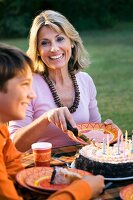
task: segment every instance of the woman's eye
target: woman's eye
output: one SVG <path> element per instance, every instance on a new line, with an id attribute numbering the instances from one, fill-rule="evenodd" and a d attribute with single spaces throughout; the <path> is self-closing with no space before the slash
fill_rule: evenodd
<path id="1" fill-rule="evenodd" d="M 57 41 L 60 42 L 64 40 L 64 37 L 61 36 L 57 38 Z"/>
<path id="2" fill-rule="evenodd" d="M 42 40 L 41 45 L 45 46 L 49 44 L 49 42 L 47 41 L 43 41 Z"/>

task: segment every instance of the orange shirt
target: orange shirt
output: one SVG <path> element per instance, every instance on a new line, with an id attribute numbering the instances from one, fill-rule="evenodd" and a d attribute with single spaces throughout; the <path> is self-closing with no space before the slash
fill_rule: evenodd
<path id="1" fill-rule="evenodd" d="M 3 200 L 22 200 L 22 198 L 18 196 L 18 195 L 14 186 L 13 180 L 15 177 L 16 173 L 22 169 L 23 169 L 20 159 L 21 154 L 17 151 L 10 138 L 9 137 L 9 133 L 7 128 L 6 125 L 0 125 L 0 199 Z"/>
<path id="2" fill-rule="evenodd" d="M 18 195 L 16 189 L 15 189 L 13 181 L 17 172 L 23 169 L 20 159 L 21 155 L 21 153 L 17 151 L 14 145 L 9 137 L 9 133 L 7 128 L 6 125 L 0 125 L 0 200 L 23 200 L 23 198 Z M 90 199 L 92 192 L 92 191 L 88 184 L 83 180 L 76 180 L 69 186 L 55 193 L 48 198 L 48 200 L 86 200 Z"/>
<path id="3" fill-rule="evenodd" d="M 50 200 L 89 200 L 91 198 L 92 194 L 92 190 L 86 181 L 82 180 L 78 180 L 80 179 L 76 180 L 68 186 L 65 188 L 55 193 L 47 199 Z"/>

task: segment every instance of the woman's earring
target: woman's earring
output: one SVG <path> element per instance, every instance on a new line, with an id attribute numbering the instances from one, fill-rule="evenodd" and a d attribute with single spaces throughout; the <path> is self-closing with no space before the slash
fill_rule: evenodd
<path id="1" fill-rule="evenodd" d="M 74 47 L 73 43 L 71 47 L 74 48 Z"/>

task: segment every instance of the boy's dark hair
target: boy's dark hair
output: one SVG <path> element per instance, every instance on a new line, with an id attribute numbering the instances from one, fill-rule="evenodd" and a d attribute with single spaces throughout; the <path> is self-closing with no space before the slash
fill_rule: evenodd
<path id="1" fill-rule="evenodd" d="M 27 69 L 27 65 L 29 66 L 32 71 L 33 71 L 33 65 L 31 60 L 24 52 L 17 48 L 16 47 L 1 43 L 0 44 L 0 91 L 5 91 L 6 87 L 6 84 L 9 79 L 11 79 L 17 75 L 24 73 Z"/>

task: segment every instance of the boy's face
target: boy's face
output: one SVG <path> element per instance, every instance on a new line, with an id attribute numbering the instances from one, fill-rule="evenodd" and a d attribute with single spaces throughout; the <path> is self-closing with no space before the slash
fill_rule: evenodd
<path id="1" fill-rule="evenodd" d="M 24 73 L 13 78 L 8 81 L 6 86 L 7 92 L 5 93 L 0 91 L 0 122 L 4 123 L 13 120 L 19 120 L 24 118 L 25 116 L 26 109 L 28 104 L 31 100 L 31 99 L 35 98 L 35 94 L 32 88 L 32 73 L 29 67 L 27 67 L 27 71 L 24 72 Z"/>

